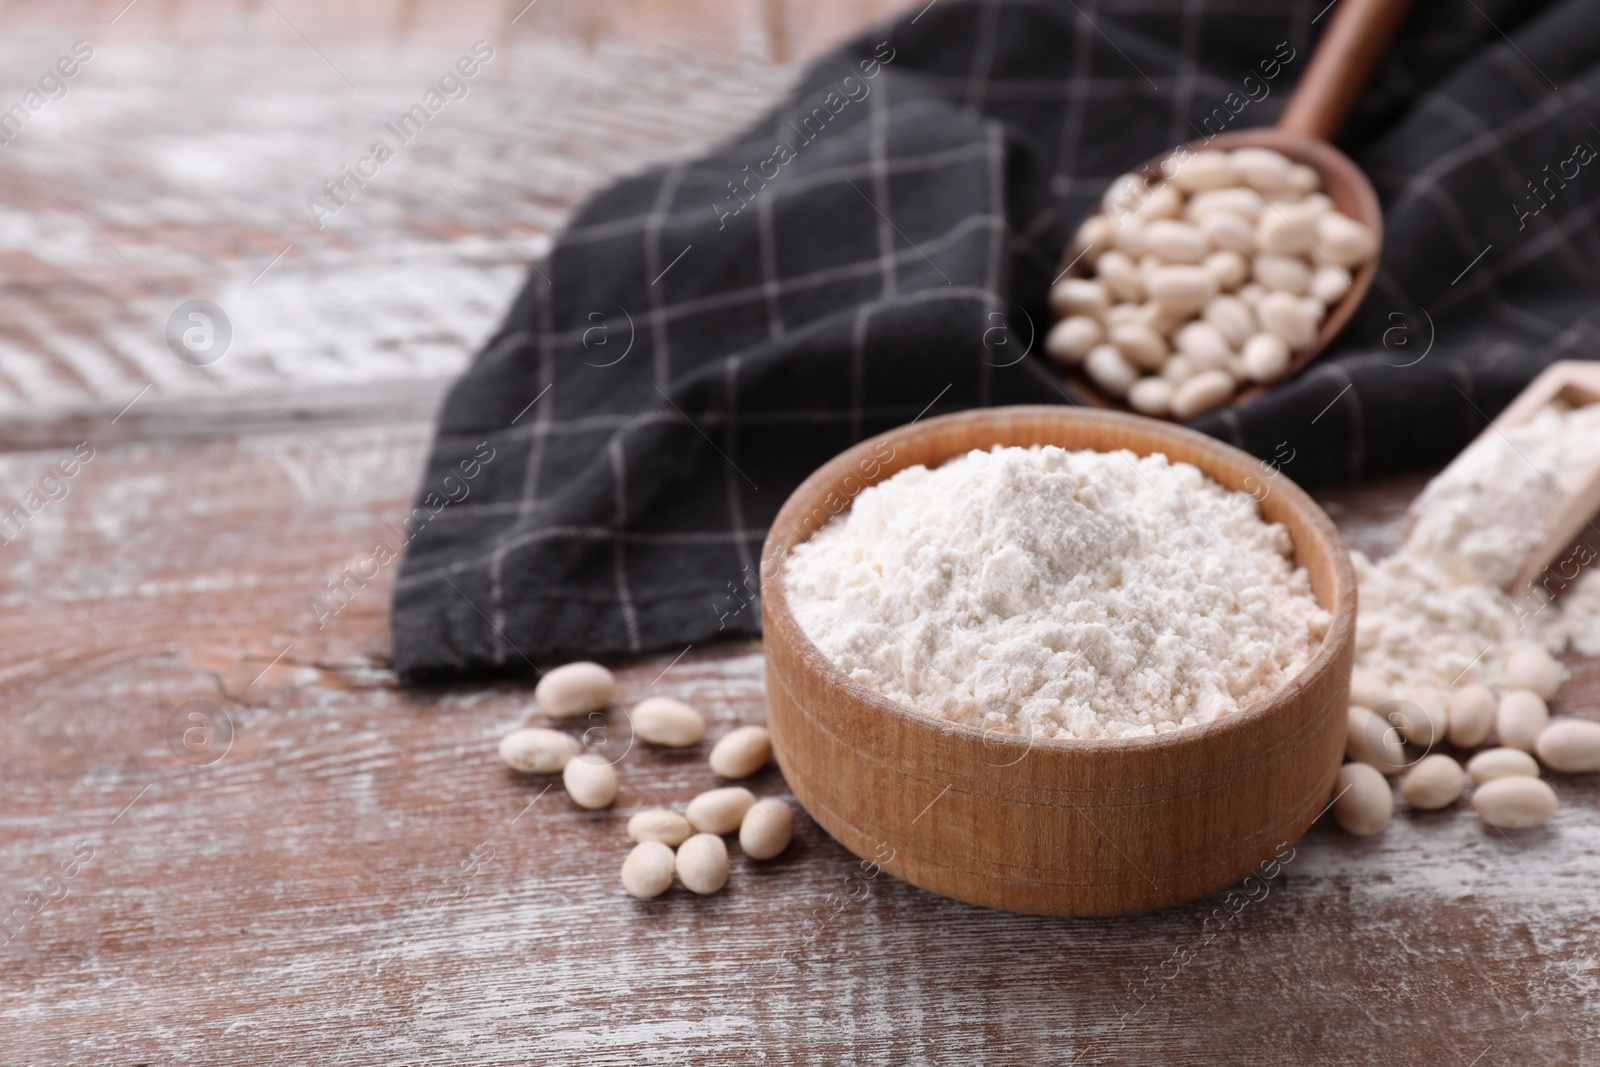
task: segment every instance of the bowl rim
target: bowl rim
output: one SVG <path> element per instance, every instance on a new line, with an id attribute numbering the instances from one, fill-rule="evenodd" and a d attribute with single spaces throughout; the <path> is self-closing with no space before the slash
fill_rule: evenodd
<path id="1" fill-rule="evenodd" d="M 1333 605 L 1321 605 L 1330 613 L 1330 623 L 1316 650 L 1298 672 L 1262 699 L 1218 719 L 1147 735 L 1114 738 L 1024 737 L 945 719 L 901 703 L 851 678 L 810 639 L 789 608 L 782 578 L 790 552 L 818 531 L 795 537 L 784 551 L 782 560 L 768 578 L 770 564 L 786 530 L 805 530 L 795 517 L 804 502 L 876 453 L 876 448 L 968 423 L 982 424 L 1020 417 L 1051 421 L 1092 423 L 1103 420 L 1176 440 L 1211 458 L 1254 464 L 1262 461 L 1238 448 L 1175 423 L 1121 411 L 1060 405 L 1015 405 L 971 409 L 899 426 L 862 441 L 822 464 L 789 495 L 769 529 L 760 562 L 762 612 L 784 632 L 784 638 L 806 666 L 853 699 L 891 716 L 904 727 L 934 732 L 959 741 L 1022 750 L 1018 758 L 1037 748 L 1064 753 L 1125 753 L 1195 746 L 1245 729 L 1290 703 L 1286 698 L 1329 670 L 1337 670 L 1341 650 L 1354 642 L 1358 595 L 1353 564 L 1341 534 L 1321 506 L 1280 470 L 1278 486 L 1287 501 L 1324 540 L 1331 565 Z M 1208 478 L 1218 481 L 1209 469 L 1189 460 L 1174 460 L 1198 467 Z M 892 476 L 882 473 L 865 481 L 865 489 Z M 848 512 L 848 507 L 830 515 L 829 523 Z M 940 465 L 965 453 L 951 453 Z"/>

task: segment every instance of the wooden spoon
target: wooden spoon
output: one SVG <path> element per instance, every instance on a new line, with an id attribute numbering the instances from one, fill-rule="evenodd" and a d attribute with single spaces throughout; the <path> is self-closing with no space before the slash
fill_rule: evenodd
<path id="1" fill-rule="evenodd" d="M 1325 193 L 1341 213 L 1368 226 L 1382 245 L 1382 216 L 1376 193 L 1361 168 L 1328 141 L 1339 131 L 1408 9 L 1410 0 L 1338 0 L 1331 19 L 1277 125 L 1229 131 L 1188 143 L 1189 151 L 1260 147 L 1274 149 L 1296 162 L 1311 166 L 1321 174 Z M 1355 272 L 1349 289 L 1339 304 L 1329 309 L 1313 344 L 1294 352 L 1282 381 L 1296 375 L 1334 339 L 1366 296 L 1378 266 L 1377 253 Z M 1076 396 L 1094 406 L 1127 409 L 1123 402 L 1103 392 L 1075 367 L 1065 373 L 1065 382 Z M 1076 277 L 1092 276 L 1080 257 L 1085 250 L 1072 243 L 1062 261 Z M 1138 169 L 1150 181 L 1160 181 L 1160 164 L 1172 153 L 1164 152 Z M 1253 385 L 1238 392 L 1230 403 L 1242 405 L 1272 386 Z"/>

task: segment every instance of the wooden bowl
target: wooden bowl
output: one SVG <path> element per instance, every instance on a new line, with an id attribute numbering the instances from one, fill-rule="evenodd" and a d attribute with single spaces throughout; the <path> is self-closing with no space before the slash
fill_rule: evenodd
<path id="1" fill-rule="evenodd" d="M 1284 376 L 1271 383 L 1252 385 L 1237 392 L 1226 407 L 1247 403 L 1279 384 L 1295 377 L 1331 344 L 1366 297 L 1375 276 L 1381 256 L 1383 228 L 1382 210 L 1371 183 L 1353 160 L 1324 140 L 1276 127 L 1257 127 L 1231 131 L 1190 143 L 1189 149 L 1226 151 L 1243 147 L 1272 148 L 1295 162 L 1311 166 L 1323 176 L 1323 190 L 1339 212 L 1368 226 L 1377 238 L 1379 252 L 1351 274 L 1351 286 L 1337 305 L 1330 307 L 1312 344 L 1294 351 Z M 1094 407 L 1129 410 L 1125 402 L 1102 391 L 1076 366 L 1062 371 L 1063 382 L 1076 398 Z M 1080 257 L 1083 251 L 1074 240 L 1064 254 L 1063 267 L 1074 264 L 1068 274 L 1076 277 L 1093 278 L 1093 272 Z M 1172 154 L 1166 151 L 1134 171 L 1153 181 L 1161 179 L 1160 165 Z"/>
<path id="2" fill-rule="evenodd" d="M 1134 415 L 1046 406 L 981 409 L 915 423 L 863 442 L 817 469 L 785 502 L 765 543 L 762 567 L 768 721 L 778 762 L 796 797 L 818 823 L 852 852 L 925 889 L 964 901 L 1016 912 L 1081 916 L 1140 912 L 1196 898 L 1234 883 L 1305 831 L 1325 806 L 1344 751 L 1356 605 L 1354 573 L 1341 537 L 1325 513 L 1298 487 L 1239 450 L 1175 425 Z M 847 506 L 861 489 L 915 464 L 934 466 L 977 447 L 1040 445 L 1107 451 L 1122 448 L 1193 464 L 1225 486 L 1257 495 L 1265 518 L 1285 525 L 1320 603 L 1333 615 L 1328 633 L 1301 673 L 1267 700 L 1219 720 L 1154 736 L 1112 740 L 1031 740 L 989 733 L 913 710 L 851 680 L 805 636 L 786 605 L 782 568 L 789 552 Z"/>

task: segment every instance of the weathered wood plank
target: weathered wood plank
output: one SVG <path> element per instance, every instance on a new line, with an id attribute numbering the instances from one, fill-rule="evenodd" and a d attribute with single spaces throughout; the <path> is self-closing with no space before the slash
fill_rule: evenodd
<path id="1" fill-rule="evenodd" d="M 870 872 L 802 817 L 792 851 L 770 865 L 743 862 L 723 895 L 629 901 L 617 885 L 627 815 L 715 784 L 699 753 L 627 752 L 617 807 L 591 814 L 498 764 L 493 743 L 528 714 L 525 682 L 402 693 L 385 671 L 387 570 L 319 632 L 305 602 L 346 563 L 362 558 L 405 504 L 428 435 L 417 425 L 317 431 L 314 450 L 297 434 L 106 447 L 0 556 L 0 692 L 4 693 L 0 843 L 7 909 L 85 846 L 94 853 L 0 953 L 0 1062 L 513 1063 L 1165 1062 L 1404 1063 L 1595 1062 L 1593 881 L 1600 868 L 1600 788 L 1587 778 L 1555 777 L 1565 808 L 1548 829 L 1505 839 L 1464 810 L 1400 817 L 1382 837 L 1362 842 L 1319 824 L 1258 900 L 1231 917 L 1218 898 L 1136 918 L 1079 922 L 1011 916 L 958 905 Z M 745 643 L 619 664 L 623 706 L 649 693 L 671 692 L 704 708 L 713 734 L 763 717 L 759 647 Z M 231 752 L 210 767 L 182 763 L 165 740 L 172 710 L 196 697 L 217 702 L 239 728 Z M 1405 485 L 1331 494 L 1348 531 L 1379 529 L 1404 501 Z M 1596 718 L 1600 665 L 1579 662 L 1559 707 Z M 56 457 L 32 452 L 0 457 L 0 486 L 26 483 Z M 626 743 L 626 718 L 606 715 L 609 751 Z M 785 794 L 772 768 L 751 783 L 759 794 Z"/>

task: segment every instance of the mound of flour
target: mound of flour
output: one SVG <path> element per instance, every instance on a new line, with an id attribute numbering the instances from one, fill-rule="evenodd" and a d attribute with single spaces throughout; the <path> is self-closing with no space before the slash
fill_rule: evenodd
<path id="1" fill-rule="evenodd" d="M 1153 456 L 1034 447 L 975 451 L 932 469 L 914 466 L 859 494 L 852 507 L 794 550 L 783 573 L 789 605 L 800 626 L 819 648 L 855 680 L 931 715 L 1008 733 L 1091 738 L 1145 735 L 1208 721 L 1251 705 L 1288 681 L 1307 661 L 1330 621 L 1311 593 L 1307 574 L 1292 565 L 1290 539 L 1284 527 L 1262 521 L 1250 496 L 1229 492 L 1192 466 Z"/>
<path id="2" fill-rule="evenodd" d="M 1509 655 L 1521 644 L 1534 643 L 1557 655 L 1570 643 L 1586 654 L 1600 654 L 1600 568 L 1592 566 L 1593 554 L 1557 561 L 1539 584 L 1510 596 L 1502 589 L 1543 536 L 1543 517 L 1600 462 L 1600 404 L 1577 409 L 1553 402 L 1520 427 L 1480 438 L 1429 483 L 1412 507 L 1412 528 L 1399 551 L 1377 563 L 1353 552 L 1359 585 L 1356 665 L 1393 686 L 1497 685 Z M 1557 602 L 1551 599 L 1570 584 L 1574 587 Z"/>

